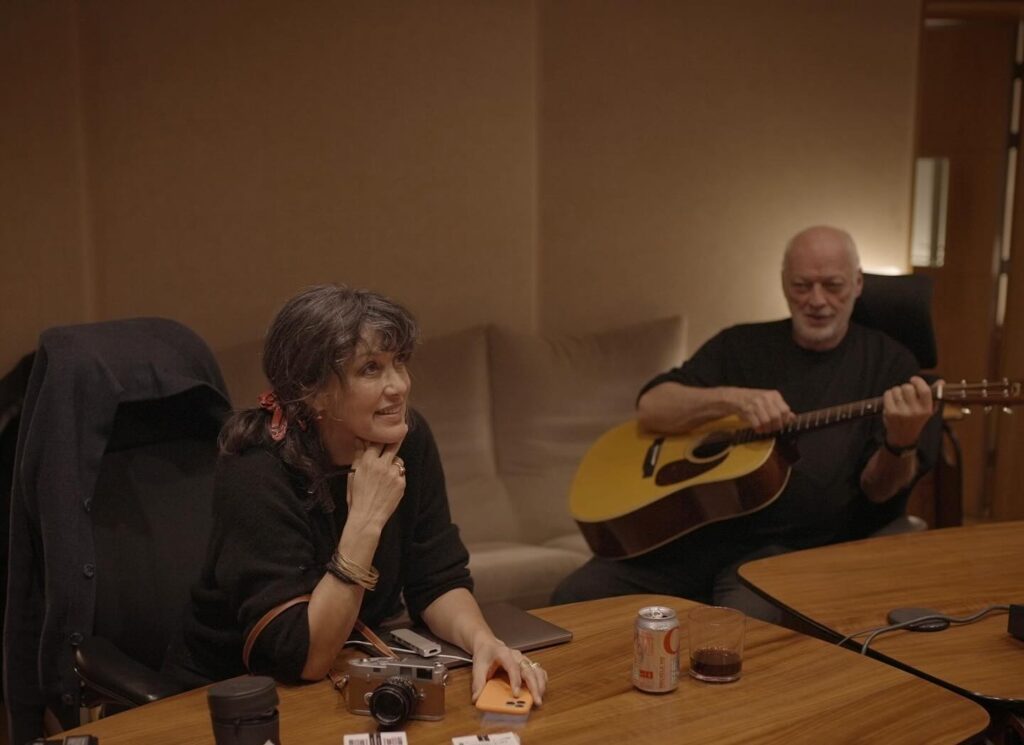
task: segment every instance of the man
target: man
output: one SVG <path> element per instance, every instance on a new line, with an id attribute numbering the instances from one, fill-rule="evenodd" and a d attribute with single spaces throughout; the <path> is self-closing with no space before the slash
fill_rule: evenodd
<path id="1" fill-rule="evenodd" d="M 754 513 L 701 527 L 641 556 L 619 561 L 595 558 L 567 578 L 555 591 L 554 603 L 639 592 L 656 592 L 735 607 L 766 620 L 779 621 L 779 611 L 737 581 L 736 568 L 751 559 L 863 536 L 902 513 L 907 491 L 924 466 L 917 445 L 934 410 L 930 387 L 917 374 L 917 363 L 908 350 L 881 332 L 850 323 L 853 307 L 864 286 L 855 242 L 845 231 L 820 225 L 800 232 L 788 243 L 783 260 L 782 282 L 791 317 L 780 321 L 734 326 L 711 338 L 687 363 L 655 378 L 642 389 L 637 406 L 640 426 L 658 435 L 683 433 L 706 421 L 736 414 L 760 433 L 776 432 L 800 413 L 883 395 L 883 414 L 807 432 L 796 441 L 800 454 L 783 493 L 770 505 Z"/>

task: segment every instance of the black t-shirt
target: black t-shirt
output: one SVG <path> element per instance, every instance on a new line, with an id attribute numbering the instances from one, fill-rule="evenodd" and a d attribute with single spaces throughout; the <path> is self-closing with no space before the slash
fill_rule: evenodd
<path id="1" fill-rule="evenodd" d="M 640 393 L 666 381 L 699 387 L 729 386 L 778 390 L 795 414 L 881 396 L 889 387 L 906 382 L 919 371 L 915 360 L 908 350 L 883 333 L 851 323 L 848 333 L 836 348 L 822 352 L 806 350 L 794 344 L 790 320 L 733 326 L 712 338 L 682 365 L 652 379 Z M 900 514 L 905 506 L 906 490 L 881 506 L 871 503 L 860 489 L 859 480 L 865 464 L 881 443 L 884 434 L 880 415 L 806 432 L 795 439 L 800 455 L 782 495 L 766 509 L 728 522 L 728 533 L 749 545 L 773 543 L 796 549 L 862 536 Z"/>
<path id="2" fill-rule="evenodd" d="M 206 562 L 185 614 L 183 638 L 178 641 L 165 668 L 168 673 L 191 686 L 244 674 L 241 655 L 244 637 L 267 611 L 294 597 L 310 593 L 326 572 L 324 566 L 334 552 L 347 516 L 346 477 L 332 480 L 333 513 L 310 505 L 304 482 L 270 450 L 255 447 L 239 455 L 223 456 L 218 464 L 214 493 L 214 522 Z M 414 411 L 412 424 L 399 452 L 407 467 L 406 488 L 402 501 L 385 526 L 372 563 L 381 575 L 374 591 L 366 591 L 358 617 L 370 626 L 401 612 L 403 600 L 413 619 L 444 592 L 461 587 L 472 589 L 467 552 L 450 517 L 440 457 L 426 421 Z M 306 603 L 285 610 L 260 635 L 250 657 L 251 672 L 271 675 L 284 682 L 298 682 L 308 653 L 309 635 Z"/>

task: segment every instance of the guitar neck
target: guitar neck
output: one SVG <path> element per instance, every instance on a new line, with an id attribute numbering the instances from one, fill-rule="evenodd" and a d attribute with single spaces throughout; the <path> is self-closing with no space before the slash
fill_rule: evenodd
<path id="1" fill-rule="evenodd" d="M 821 409 L 797 415 L 793 420 L 782 428 L 768 433 L 759 433 L 750 428 L 737 429 L 719 442 L 726 440 L 733 445 L 774 438 L 783 435 L 796 434 L 883 413 L 883 397 L 868 399 Z M 935 402 L 952 402 L 962 406 L 978 404 L 987 407 L 998 406 L 1005 407 L 1024 404 L 1021 382 L 1004 379 L 1000 381 L 984 381 L 973 383 L 962 382 L 953 384 L 934 383 L 931 387 Z"/>
<path id="2" fill-rule="evenodd" d="M 793 435 L 878 414 L 883 411 L 883 397 L 877 397 L 812 411 L 797 415 L 794 420 L 780 429 L 769 433 L 759 433 L 751 428 L 746 428 L 735 431 L 729 439 L 734 445 L 787 435 Z"/>

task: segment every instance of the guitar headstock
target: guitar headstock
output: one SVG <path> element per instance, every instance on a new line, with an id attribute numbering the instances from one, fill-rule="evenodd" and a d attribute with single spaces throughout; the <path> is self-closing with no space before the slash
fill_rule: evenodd
<path id="1" fill-rule="evenodd" d="M 1021 382 L 1003 379 L 998 381 L 991 381 L 948 383 L 936 386 L 934 393 L 936 400 L 964 406 L 976 405 L 987 406 L 1010 406 L 1024 404 L 1024 395 Z"/>

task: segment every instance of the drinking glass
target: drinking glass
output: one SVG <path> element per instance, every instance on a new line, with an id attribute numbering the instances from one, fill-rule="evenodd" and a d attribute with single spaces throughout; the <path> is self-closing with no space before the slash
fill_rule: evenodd
<path id="1" fill-rule="evenodd" d="M 745 615 L 739 610 L 717 606 L 700 606 L 690 611 L 688 618 L 690 661 L 689 674 L 700 681 L 719 683 L 731 682 L 740 679 L 742 664 L 745 626 Z"/>

